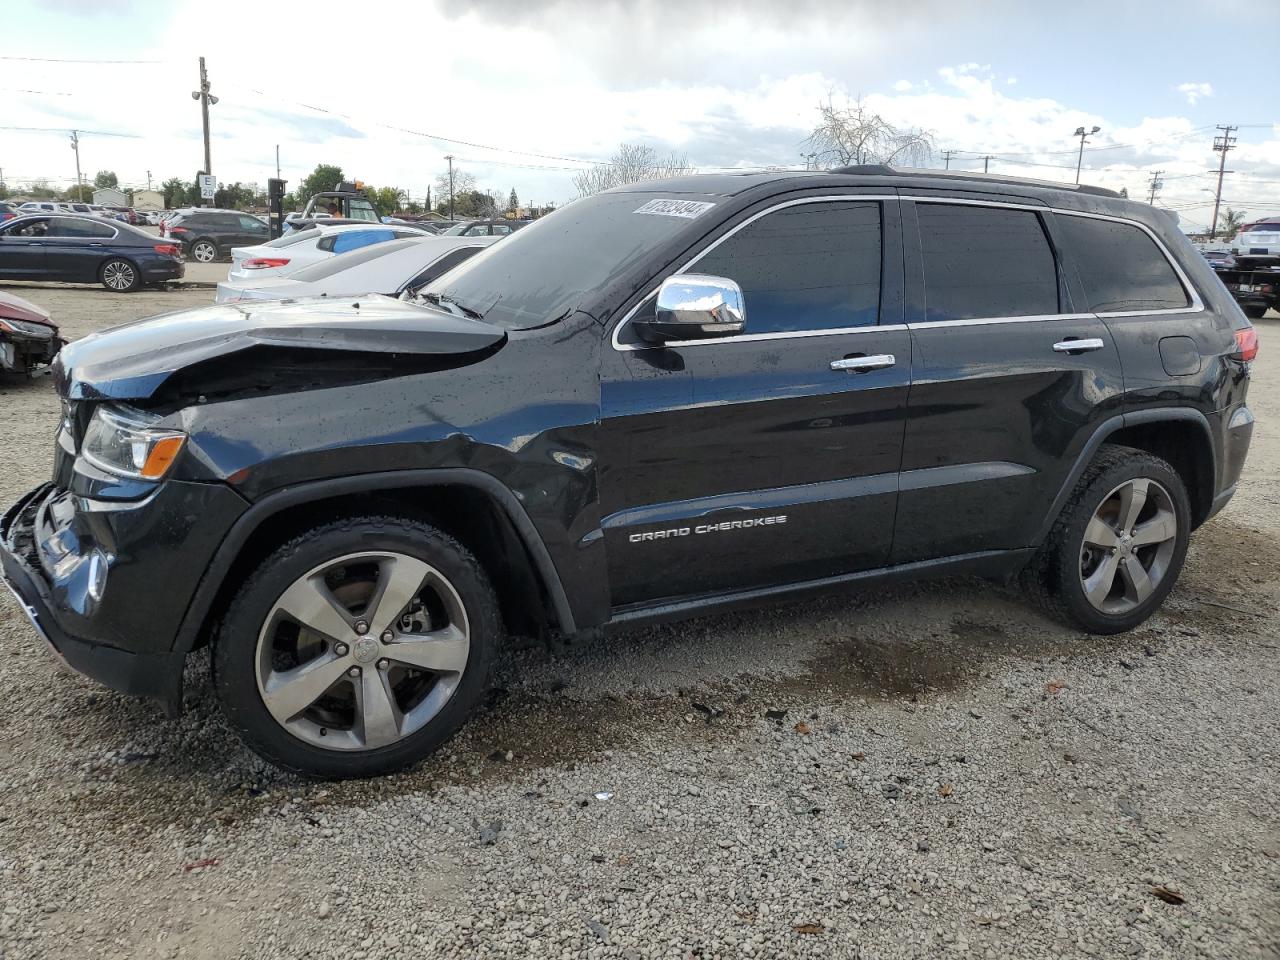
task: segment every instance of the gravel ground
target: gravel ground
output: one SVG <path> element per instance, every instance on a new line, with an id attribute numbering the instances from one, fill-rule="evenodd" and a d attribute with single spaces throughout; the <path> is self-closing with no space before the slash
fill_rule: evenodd
<path id="1" fill-rule="evenodd" d="M 1280 957 L 1279 673 L 1276 611 L 1280 587 L 1280 410 L 1275 318 L 1260 323 L 1263 342 L 1251 398 L 1259 422 L 1246 479 L 1230 509 L 1196 534 L 1183 578 L 1162 612 L 1140 631 L 1114 639 L 1085 638 L 1048 622 L 1002 590 L 970 580 L 900 588 L 630 632 L 582 648 L 513 650 L 488 707 L 444 753 L 408 773 L 370 783 L 314 784 L 276 774 L 235 742 L 216 711 L 202 659 L 190 666 L 187 715 L 168 723 L 156 708 L 59 672 L 8 596 L 0 599 L 0 694 L 8 707 L 0 733 L 0 958 L 59 958 L 782 957 Z M 48 475 L 57 404 L 46 379 L 0 382 L 0 431 L 7 453 L 0 497 L 6 503 Z M 51 308 L 72 337 L 128 318 L 209 301 L 209 291 L 114 295 L 102 290 L 12 284 L 8 288 Z"/>

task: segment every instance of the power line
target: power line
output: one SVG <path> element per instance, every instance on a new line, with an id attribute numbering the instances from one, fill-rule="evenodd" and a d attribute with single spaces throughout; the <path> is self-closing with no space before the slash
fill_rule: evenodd
<path id="1" fill-rule="evenodd" d="M 15 56 L 0 56 L 0 61 L 39 62 L 56 63 L 90 64 L 107 65 L 135 65 L 139 64 L 152 65 L 159 65 L 168 61 L 158 60 L 124 60 L 48 58 Z"/>
<path id="2" fill-rule="evenodd" d="M 9 126 L 0 126 L 0 129 L 36 132 L 43 132 L 63 134 L 67 133 L 70 127 L 45 128 L 37 127 Z M 141 135 L 127 133 L 87 130 L 76 128 L 79 133 L 97 136 L 119 137 L 141 139 Z"/>

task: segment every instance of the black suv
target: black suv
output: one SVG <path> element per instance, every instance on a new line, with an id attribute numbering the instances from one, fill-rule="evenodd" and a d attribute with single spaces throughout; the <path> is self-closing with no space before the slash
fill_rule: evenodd
<path id="1" fill-rule="evenodd" d="M 212 262 L 218 259 L 229 258 L 231 247 L 255 245 L 267 242 L 270 238 L 269 228 L 263 221 L 251 215 L 234 211 L 198 209 L 180 213 L 168 222 L 165 229 L 168 236 L 181 244 L 184 255 L 199 262 Z"/>
<path id="2" fill-rule="evenodd" d="M 1237 304 L 1165 214 L 1102 190 L 876 168 L 832 172 L 701 176 L 634 185 L 580 200 L 491 247 L 428 286 L 415 302 L 376 297 L 199 308 L 90 335 L 62 350 L 55 379 L 65 404 L 53 479 L 11 507 L 0 526 L 5 573 L 38 627 L 71 665 L 123 692 L 156 697 L 177 712 L 186 655 L 212 643 L 213 680 L 229 720 L 255 750 L 284 768 L 325 777 L 375 774 L 408 764 L 444 742 L 478 702 L 505 632 L 578 631 L 694 614 L 882 580 L 960 573 L 1022 579 L 1053 614 L 1090 633 L 1126 631 L 1150 616 L 1176 582 L 1192 532 L 1233 494 L 1253 431 L 1246 395 L 1257 338 Z"/>

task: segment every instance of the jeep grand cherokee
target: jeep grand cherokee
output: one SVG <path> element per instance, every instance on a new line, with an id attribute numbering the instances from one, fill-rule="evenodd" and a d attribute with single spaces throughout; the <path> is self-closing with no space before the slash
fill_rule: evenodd
<path id="1" fill-rule="evenodd" d="M 1192 533 L 1232 497 L 1254 422 L 1245 401 L 1256 334 L 1211 270 L 1163 213 L 1103 190 L 877 168 L 697 177 L 633 185 L 581 200 L 523 229 L 429 285 L 416 301 L 375 297 L 214 306 L 156 318 L 86 337 L 63 350 L 55 377 L 65 408 L 53 478 L 11 507 L 0 526 L 5 574 L 39 629 L 69 664 L 123 692 L 155 697 L 177 712 L 185 657 L 212 643 L 213 682 L 229 720 L 252 748 L 282 767 L 317 776 L 371 775 L 407 765 L 443 743 L 479 701 L 503 633 L 614 627 L 897 578 L 963 573 L 1021 579 L 1052 614 L 1084 631 L 1111 634 L 1143 623 L 1174 586 Z"/>

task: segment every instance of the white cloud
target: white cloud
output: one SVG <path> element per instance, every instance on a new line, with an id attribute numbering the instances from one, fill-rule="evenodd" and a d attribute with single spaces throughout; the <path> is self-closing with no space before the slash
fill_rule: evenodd
<path id="1" fill-rule="evenodd" d="M 893 86 L 893 90 L 900 92 L 910 92 L 913 88 L 913 84 L 909 81 L 904 79 L 896 82 Z"/>
<path id="2" fill-rule="evenodd" d="M 1174 88 L 1185 96 L 1189 105 L 1195 106 L 1200 99 L 1213 96 L 1213 89 L 1211 84 L 1207 82 L 1187 82 L 1178 85 Z"/>

